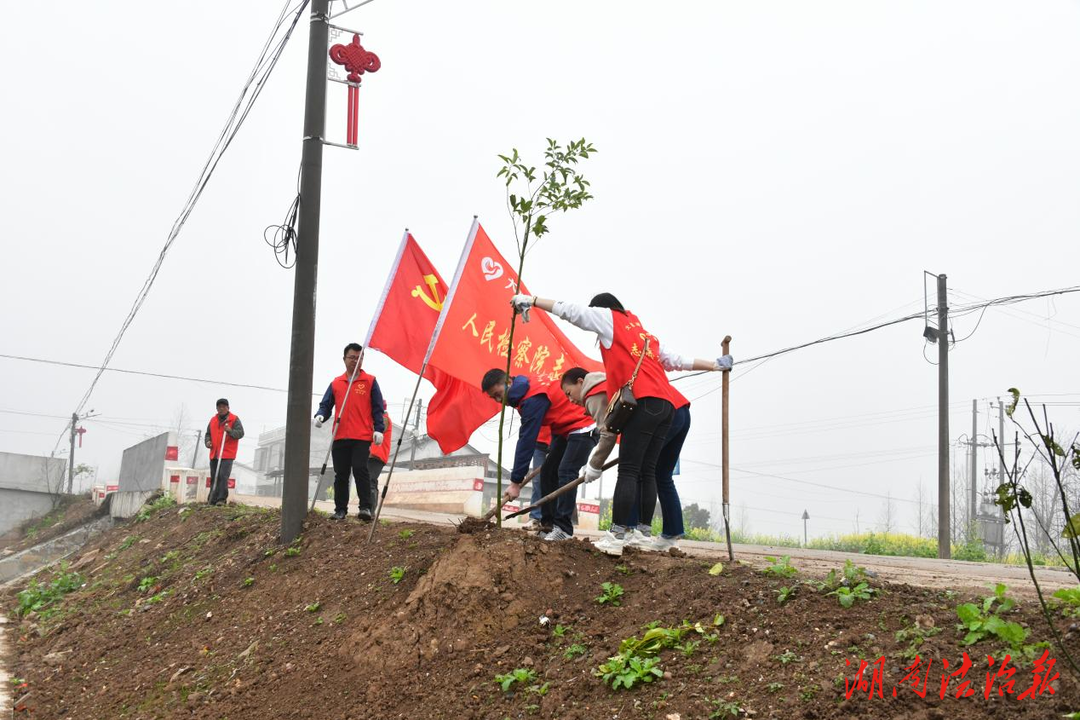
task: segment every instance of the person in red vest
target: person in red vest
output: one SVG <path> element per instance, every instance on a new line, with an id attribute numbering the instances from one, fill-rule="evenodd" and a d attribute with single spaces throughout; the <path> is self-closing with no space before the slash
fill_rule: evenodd
<path id="1" fill-rule="evenodd" d="M 228 494 L 228 482 L 237 452 L 239 440 L 244 437 L 244 429 L 240 420 L 236 415 L 231 413 L 228 400 L 220 397 L 216 404 L 217 413 L 210 419 L 205 436 L 205 446 L 209 449 L 210 463 L 211 490 L 208 500 L 209 505 L 226 505 Z"/>
<path id="2" fill-rule="evenodd" d="M 384 399 L 383 404 L 383 416 L 385 427 L 382 443 L 371 447 L 368 462 L 368 471 L 372 490 L 371 501 L 373 511 L 377 506 L 379 499 L 378 494 L 379 478 L 385 465 L 389 460 L 389 454 L 392 443 L 393 427 L 389 413 L 385 412 L 387 406 Z"/>
<path id="3" fill-rule="evenodd" d="M 535 306 L 579 327 L 597 334 L 605 372 L 608 397 L 614 397 L 618 390 L 629 382 L 641 362 L 632 390 L 638 406 L 622 431 L 617 480 L 612 502 L 612 525 L 608 534 L 593 544 L 607 554 L 621 555 L 626 541 L 633 533 L 636 507 L 641 517 L 651 520 L 656 506 L 656 469 L 675 411 L 675 405 L 683 400 L 671 385 L 660 359 L 660 342 L 645 329 L 637 316 L 629 312 L 611 293 L 600 293 L 592 299 L 588 307 L 524 295 L 515 295 L 511 302 L 516 311 L 523 312 Z M 595 476 L 595 469 L 590 466 L 585 477 Z"/>
<path id="4" fill-rule="evenodd" d="M 517 409 L 521 417 L 521 423 L 510 484 L 506 490 L 511 499 L 517 498 L 532 460 L 541 428 L 548 425 L 551 433 L 551 442 L 540 473 L 541 490 L 544 496 L 579 477 L 579 473 L 595 446 L 593 434 L 595 423 L 581 408 L 572 404 L 556 382 L 542 383 L 523 375 L 517 376 L 508 384 L 505 371 L 493 367 L 481 379 L 481 390 L 501 404 L 505 393 L 506 404 Z M 573 536 L 572 516 L 576 505 L 576 491 L 566 493 L 555 500 L 542 506 L 540 537 L 549 541 L 567 540 Z"/>
<path id="5" fill-rule="evenodd" d="M 385 426 L 383 410 L 384 401 L 376 378 L 359 368 L 363 347 L 356 343 L 349 343 L 344 351 L 345 372 L 330 383 L 323 397 L 314 420 L 315 427 L 320 427 L 334 412 L 335 424 L 331 452 L 335 477 L 334 481 L 335 521 L 347 517 L 350 473 L 355 481 L 359 503 L 358 517 L 362 521 L 370 521 L 373 517 L 371 485 L 368 464 L 371 445 L 382 445 Z"/>

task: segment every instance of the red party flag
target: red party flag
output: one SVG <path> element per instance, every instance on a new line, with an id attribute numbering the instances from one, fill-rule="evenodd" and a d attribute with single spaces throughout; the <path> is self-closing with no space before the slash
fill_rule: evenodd
<path id="1" fill-rule="evenodd" d="M 504 368 L 509 342 L 511 315 L 510 299 L 515 293 L 528 293 L 524 285 L 520 288 L 513 268 L 498 251 L 479 223 L 474 221 L 448 295 L 445 299 L 429 352 L 429 365 L 475 389 L 479 388 L 484 373 L 493 368 Z M 546 312 L 533 308 L 530 323 L 517 322 L 511 365 L 511 375 L 523 374 L 543 383 L 558 381 L 566 370 L 579 365 L 590 371 L 603 369 L 601 364 L 585 355 L 570 341 Z M 428 433 L 438 441 L 445 452 L 461 447 L 482 422 L 471 425 L 465 422 L 442 423 L 442 414 L 456 411 L 454 402 L 437 394 L 428 410 Z"/>
<path id="2" fill-rule="evenodd" d="M 420 373 L 435 385 L 437 392 L 428 411 L 428 433 L 435 439 L 449 431 L 443 425 L 450 423 L 477 428 L 498 411 L 498 405 L 471 384 L 465 383 L 429 364 L 424 368 L 424 360 L 446 296 L 446 284 L 411 234 L 406 232 L 403 238 L 370 327 L 365 346 L 380 351 L 413 372 Z M 430 413 L 448 399 L 452 399 L 452 412 L 447 413 L 444 406 L 442 415 L 433 422 Z M 468 441 L 468 434 L 463 442 L 453 449 L 460 447 Z"/>

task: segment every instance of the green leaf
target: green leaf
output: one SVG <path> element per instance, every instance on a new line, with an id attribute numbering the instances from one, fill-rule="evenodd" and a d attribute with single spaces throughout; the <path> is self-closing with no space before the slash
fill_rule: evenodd
<path id="1" fill-rule="evenodd" d="M 1016 646 L 1021 645 L 1030 632 L 1017 623 L 1013 622 L 1003 622 L 1002 626 L 994 632 L 997 636 L 1011 645 Z"/>
<path id="2" fill-rule="evenodd" d="M 846 608 L 850 608 L 854 604 L 855 600 L 855 596 L 848 593 L 849 594 L 842 594 L 838 595 L 839 602 L 842 607 Z"/>
<path id="3" fill-rule="evenodd" d="M 1005 412 L 1011 419 L 1020 399 L 1020 391 L 1016 388 L 1009 388 L 1008 391 L 1011 395 L 1013 399 L 1011 404 L 1006 407 Z"/>
<path id="4" fill-rule="evenodd" d="M 956 612 L 961 622 L 966 626 L 968 626 L 979 618 L 981 613 L 978 607 L 971 603 L 966 603 L 956 607 Z"/>
<path id="5" fill-rule="evenodd" d="M 984 633 L 980 631 L 972 631 L 967 634 L 962 641 L 961 645 L 972 645 L 983 637 Z"/>
<path id="6" fill-rule="evenodd" d="M 723 563 L 718 562 L 709 569 L 708 573 L 713 576 L 717 576 L 721 574 L 723 570 Z"/>
<path id="7" fill-rule="evenodd" d="M 1044 434 L 1041 437 L 1047 449 L 1055 455 L 1059 457 L 1063 457 L 1066 455 L 1064 451 L 1056 441 L 1053 436 Z"/>

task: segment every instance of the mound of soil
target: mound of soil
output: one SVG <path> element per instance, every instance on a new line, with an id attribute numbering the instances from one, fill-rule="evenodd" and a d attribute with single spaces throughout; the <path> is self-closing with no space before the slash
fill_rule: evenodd
<path id="1" fill-rule="evenodd" d="M 776 596 L 803 578 L 778 578 L 735 563 L 714 576 L 702 559 L 634 553 L 611 559 L 581 542 L 547 543 L 511 530 L 459 534 L 454 528 L 386 523 L 367 545 L 367 526 L 312 516 L 300 541 L 289 548 L 277 546 L 278 513 L 242 507 L 166 509 L 148 521 L 114 528 L 84 551 L 83 587 L 19 620 L 13 675 L 27 681 L 22 709 L 35 718 L 419 718 L 650 718 L 676 720 L 746 716 L 786 718 L 1046 718 L 1080 708 L 1080 688 L 1061 659 L 1053 693 L 1025 700 L 983 696 L 988 653 L 1000 660 L 1003 648 L 989 640 L 964 649 L 954 608 L 969 597 L 904 585 L 883 585 L 879 594 L 848 609 L 806 584 L 781 605 Z M 611 690 L 593 672 L 647 625 L 676 626 L 685 621 L 704 626 L 658 656 L 663 676 L 632 690 Z M 915 627 L 932 630 L 917 651 L 932 662 L 925 700 L 900 683 L 911 641 L 895 633 Z M 845 700 L 845 678 L 852 679 L 861 659 L 884 659 L 884 698 L 869 700 L 865 690 Z M 938 697 L 942 659 L 954 670 L 965 649 L 971 654 L 973 697 Z M 1007 618 L 1028 625 L 1033 641 L 1050 637 L 1034 605 L 1025 603 Z M 1014 690 L 1017 695 L 1032 683 L 1032 664 L 1019 661 Z M 621 586 L 619 604 L 597 602 L 603 582 Z M 517 670 L 523 679 L 504 692 L 495 678 Z M 1080 648 L 1069 619 L 1059 621 L 1074 655 Z"/>

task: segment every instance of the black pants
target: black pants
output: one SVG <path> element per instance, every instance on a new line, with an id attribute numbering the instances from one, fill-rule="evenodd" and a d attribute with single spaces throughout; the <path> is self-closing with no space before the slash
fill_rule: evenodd
<path id="1" fill-rule="evenodd" d="M 622 434 L 619 454 L 618 475 L 613 498 L 612 524 L 626 528 L 631 521 L 634 507 L 641 499 L 640 518 L 651 518 L 655 510 L 656 498 L 656 467 L 675 410 L 671 402 L 660 398 L 647 397 L 638 399 L 638 405 Z"/>
<path id="2" fill-rule="evenodd" d="M 371 508 L 373 512 L 378 505 L 379 499 L 378 495 L 379 489 L 379 479 L 385 463 L 379 458 L 370 455 L 367 464 L 371 487 Z"/>
<path id="3" fill-rule="evenodd" d="M 208 501 L 211 505 L 218 502 L 224 503 L 227 499 L 228 495 L 228 482 L 234 461 L 233 459 L 225 459 L 220 461 L 220 472 L 219 469 L 219 461 L 216 459 L 210 459 L 210 466 L 211 490 Z"/>
<path id="4" fill-rule="evenodd" d="M 596 443 L 592 433 L 580 433 L 567 436 L 553 436 L 540 476 L 541 490 L 545 496 L 579 477 L 583 466 L 587 461 Z M 557 526 L 569 535 L 573 534 L 572 516 L 576 505 L 576 489 L 560 496 L 554 501 L 541 505 L 541 523 L 544 527 Z"/>
<path id="5" fill-rule="evenodd" d="M 334 485 L 335 512 L 347 512 L 349 498 L 350 472 L 355 480 L 360 509 L 371 509 L 371 485 L 368 470 L 368 463 L 371 440 L 342 439 L 334 441 L 332 448 L 332 461 L 335 474 Z"/>

